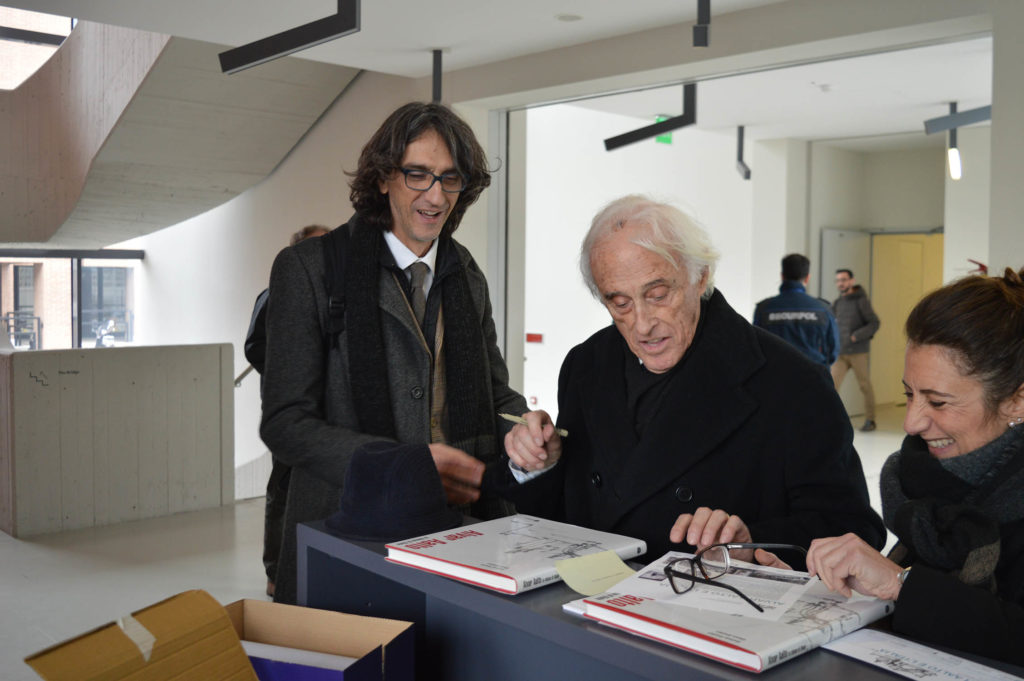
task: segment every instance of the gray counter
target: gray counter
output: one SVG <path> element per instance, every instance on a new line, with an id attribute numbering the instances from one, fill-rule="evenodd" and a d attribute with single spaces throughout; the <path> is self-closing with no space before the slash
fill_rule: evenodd
<path id="1" fill-rule="evenodd" d="M 321 522 L 298 526 L 298 602 L 304 606 L 415 622 L 417 630 L 417 666 L 419 679 L 510 681 L 568 679 L 629 681 L 642 679 L 691 680 L 791 679 L 795 680 L 892 681 L 898 676 L 825 650 L 812 651 L 761 674 L 756 675 L 564 613 L 561 605 L 580 596 L 560 582 L 512 597 L 386 561 L 384 544 L 346 541 L 333 535 Z M 1019 675 L 1024 670 L 973 658 Z"/>

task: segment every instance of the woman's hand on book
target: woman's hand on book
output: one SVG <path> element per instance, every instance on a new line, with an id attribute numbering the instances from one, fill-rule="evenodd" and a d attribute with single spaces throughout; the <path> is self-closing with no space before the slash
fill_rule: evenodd
<path id="1" fill-rule="evenodd" d="M 818 576 L 829 589 L 850 598 L 853 591 L 869 596 L 874 596 L 886 600 L 895 600 L 899 593 L 901 584 L 899 578 L 902 568 L 885 557 L 852 532 L 840 537 L 816 539 L 811 543 L 806 560 L 809 574 Z"/>

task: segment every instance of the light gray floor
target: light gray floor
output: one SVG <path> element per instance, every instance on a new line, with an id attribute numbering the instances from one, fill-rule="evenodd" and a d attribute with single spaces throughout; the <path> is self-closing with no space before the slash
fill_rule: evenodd
<path id="1" fill-rule="evenodd" d="M 36 674 L 23 662 L 23 657 L 187 589 L 204 589 L 223 604 L 242 598 L 266 598 L 262 562 L 263 498 L 238 502 L 232 506 L 98 528 L 80 530 L 20 540 L 0 532 L 0 678 L 4 681 L 38 681 Z M 886 458 L 902 441 L 902 408 L 889 407 L 879 412 L 879 431 L 855 434 L 855 444 L 861 456 L 874 507 L 878 509 L 878 471 Z M 857 428 L 863 419 L 854 419 Z"/>
<path id="2" fill-rule="evenodd" d="M 204 589 L 224 604 L 243 598 L 265 598 L 266 580 L 262 564 L 263 498 L 258 498 L 225 507 L 98 528 L 79 530 L 19 540 L 0 532 L 0 678 L 4 681 L 38 681 L 39 677 L 22 660 L 26 656 L 180 592 L 191 589 Z"/>

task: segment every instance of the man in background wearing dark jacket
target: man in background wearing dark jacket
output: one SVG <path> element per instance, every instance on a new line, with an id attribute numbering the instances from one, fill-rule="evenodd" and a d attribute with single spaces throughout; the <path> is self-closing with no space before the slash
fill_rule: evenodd
<path id="1" fill-rule="evenodd" d="M 782 258 L 782 282 L 779 289 L 779 295 L 759 301 L 755 309 L 753 324 L 782 338 L 794 346 L 815 363 L 828 367 L 837 360 L 839 342 L 836 321 L 827 303 L 806 293 L 810 270 L 810 261 L 806 256 L 794 253 Z"/>
<path id="2" fill-rule="evenodd" d="M 839 327 L 840 344 L 839 357 L 830 370 L 838 392 L 848 371 L 852 368 L 864 397 L 865 421 L 861 428 L 864 432 L 875 430 L 875 399 L 869 373 L 869 343 L 881 324 L 863 288 L 855 282 L 852 270 L 839 268 L 836 272 L 835 282 L 840 296 L 833 304 L 833 311 Z"/>

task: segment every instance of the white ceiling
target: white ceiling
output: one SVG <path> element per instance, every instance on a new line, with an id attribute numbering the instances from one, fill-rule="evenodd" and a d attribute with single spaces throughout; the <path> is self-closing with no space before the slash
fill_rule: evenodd
<path id="1" fill-rule="evenodd" d="M 303 52 L 299 56 L 330 63 L 410 77 L 430 76 L 432 69 L 432 49 L 444 49 L 444 70 L 453 70 L 667 25 L 696 21 L 696 0 L 449 0 L 361 0 L 361 31 Z M 1 0 L 6 5 L 233 46 L 245 44 L 336 13 L 336 0 L 65 0 Z M 776 3 L 784 0 L 713 0 L 712 5 L 712 41 L 715 15 Z M 560 20 L 561 15 L 581 17 L 575 21 Z"/>
<path id="2" fill-rule="evenodd" d="M 971 40 L 712 80 L 698 85 L 698 128 L 727 130 L 745 124 L 747 138 L 846 139 L 848 145 L 867 135 L 875 146 L 942 144 L 942 135 L 923 137 L 923 120 L 947 113 L 949 101 L 958 101 L 961 111 L 991 103 L 991 38 Z M 361 4 L 361 32 L 294 55 L 337 64 L 412 77 L 430 76 L 432 48 L 444 48 L 444 71 L 449 71 L 665 25 L 695 21 L 697 0 L 523 0 L 500 2 L 492 0 L 364 0 Z M 10 5 L 229 45 L 240 45 L 335 13 L 337 0 L 177 0 L 170 2 L 130 0 L 0 0 Z M 646 118 L 659 114 L 679 114 L 682 92 L 679 86 L 593 100 L 586 105 Z M 715 41 L 715 16 L 783 0 L 713 0 L 710 41 Z M 574 22 L 558 19 L 565 14 L 582 17 Z"/>
<path id="3" fill-rule="evenodd" d="M 862 149 L 943 145 L 944 134 L 924 135 L 923 120 L 948 114 L 950 101 L 956 101 L 961 111 L 991 104 L 991 37 L 976 39 L 792 67 L 765 72 L 716 79 L 697 84 L 697 127 L 707 130 L 745 128 L 745 139 L 791 138 L 813 140 L 834 140 L 843 146 Z M 678 85 L 587 100 L 581 106 L 654 120 L 657 115 L 675 116 L 682 113 L 682 87 Z"/>

